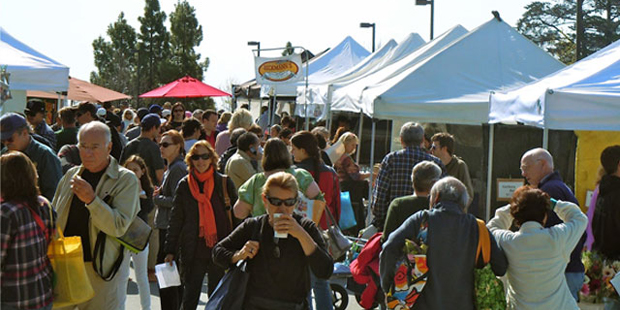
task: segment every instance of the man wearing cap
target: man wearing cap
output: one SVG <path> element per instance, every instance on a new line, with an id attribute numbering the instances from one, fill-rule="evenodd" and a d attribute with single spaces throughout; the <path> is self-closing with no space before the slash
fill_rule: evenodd
<path id="1" fill-rule="evenodd" d="M 149 108 L 148 112 L 150 113 L 148 114 L 154 113 L 152 114 L 157 114 L 161 119 L 162 117 L 162 110 L 161 106 L 160 106 L 156 104 L 152 104 Z"/>
<path id="2" fill-rule="evenodd" d="M 53 197 L 58 183 L 62 176 L 61 163 L 52 149 L 32 138 L 29 131 L 28 125 L 24 117 L 15 113 L 8 113 L 0 118 L 0 124 L 1 142 L 5 146 L 1 152 L 3 154 L 9 151 L 20 151 L 27 155 L 34 164 L 37 170 L 38 177 L 38 183 L 41 194 L 51 201 Z"/>
<path id="3" fill-rule="evenodd" d="M 27 102 L 24 112 L 26 116 L 28 122 L 31 126 L 34 132 L 39 135 L 46 139 L 51 145 L 54 150 L 56 149 L 56 136 L 54 132 L 49 125 L 46 124 L 45 117 L 46 111 L 44 102 L 40 100 L 35 99 Z"/>
<path id="4" fill-rule="evenodd" d="M 131 141 L 139 137 L 141 133 L 141 126 L 137 126 L 127 131 L 125 135 L 129 141 Z M 149 113 L 147 109 L 143 107 L 138 109 L 136 113 L 139 120 L 142 121 L 143 118 Z"/>
<path id="5" fill-rule="evenodd" d="M 120 162 L 124 163 L 126 159 L 133 155 L 138 155 L 144 160 L 148 168 L 151 179 L 156 186 L 159 186 L 162 182 L 164 170 L 164 162 L 160 152 L 158 144 L 154 142 L 159 133 L 161 122 L 160 117 L 156 114 L 147 114 L 142 120 L 140 125 L 141 129 L 141 133 L 139 137 L 129 142 L 123 151 Z"/>
<path id="6" fill-rule="evenodd" d="M 97 108 L 94 104 L 87 102 L 81 102 L 78 106 L 74 107 L 75 113 L 76 118 L 79 126 L 83 125 L 90 122 L 98 119 L 97 114 Z"/>

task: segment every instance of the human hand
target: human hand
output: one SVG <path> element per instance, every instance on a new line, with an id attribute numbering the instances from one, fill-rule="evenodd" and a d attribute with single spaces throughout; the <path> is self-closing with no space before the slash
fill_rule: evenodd
<path id="1" fill-rule="evenodd" d="M 153 196 L 156 197 L 154 196 L 159 196 L 160 194 L 161 188 L 159 186 L 155 186 L 154 189 Z"/>
<path id="2" fill-rule="evenodd" d="M 174 260 L 174 255 L 172 254 L 167 254 L 164 260 L 165 263 L 169 263 L 172 267 L 172 263 Z"/>
<path id="3" fill-rule="evenodd" d="M 281 216 L 273 220 L 273 226 L 275 231 L 279 233 L 285 233 L 290 235 L 298 239 L 306 232 L 299 224 L 291 215 L 287 214 L 282 214 Z"/>
<path id="4" fill-rule="evenodd" d="M 237 263 L 238 261 L 243 260 L 248 258 L 250 259 L 254 258 L 257 254 L 259 250 L 260 246 L 258 241 L 248 240 L 241 250 L 237 251 L 233 256 L 233 263 Z"/>
<path id="5" fill-rule="evenodd" d="M 89 204 L 93 202 L 96 196 L 94 191 L 91 185 L 86 181 L 78 175 L 75 175 L 70 182 L 72 192 L 78 197 L 78 199 L 86 204 Z"/>

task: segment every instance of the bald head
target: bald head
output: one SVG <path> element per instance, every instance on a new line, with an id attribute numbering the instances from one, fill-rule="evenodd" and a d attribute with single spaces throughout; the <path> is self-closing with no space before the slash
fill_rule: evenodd
<path id="1" fill-rule="evenodd" d="M 537 188 L 542 179 L 554 171 L 554 167 L 553 158 L 549 152 L 542 148 L 535 148 L 526 152 L 521 159 L 521 168 L 522 176 L 526 178 L 529 184 Z"/>

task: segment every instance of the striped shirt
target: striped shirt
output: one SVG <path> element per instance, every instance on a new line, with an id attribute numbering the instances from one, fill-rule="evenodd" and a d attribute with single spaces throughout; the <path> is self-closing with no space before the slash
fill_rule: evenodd
<path id="1" fill-rule="evenodd" d="M 47 255 L 48 243 L 45 234 L 36 221 L 28 207 L 23 203 L 1 202 L 1 224 L 0 228 L 1 248 L 1 269 L 0 274 L 1 304 L 17 308 L 33 309 L 45 307 L 52 303 L 52 267 Z M 49 202 L 39 195 L 40 206 L 37 211 L 47 228 L 51 227 Z"/>
<path id="2" fill-rule="evenodd" d="M 404 149 L 390 153 L 384 157 L 381 163 L 381 168 L 373 189 L 372 204 L 372 212 L 374 216 L 373 225 L 382 232 L 389 205 L 393 199 L 413 194 L 412 179 L 412 171 L 414 166 L 418 163 L 425 160 L 432 161 L 441 167 L 444 174 L 446 170 L 445 167 L 439 158 L 427 153 L 421 147 L 408 147 Z"/>

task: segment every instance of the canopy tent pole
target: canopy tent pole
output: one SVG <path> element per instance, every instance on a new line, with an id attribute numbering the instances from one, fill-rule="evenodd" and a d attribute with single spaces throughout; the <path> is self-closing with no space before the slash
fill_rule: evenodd
<path id="1" fill-rule="evenodd" d="M 367 212 L 366 222 L 366 226 L 370 225 L 372 219 L 371 204 L 372 200 L 373 182 L 373 173 L 374 159 L 375 141 L 375 137 L 376 123 L 374 118 L 372 118 L 371 121 L 372 124 L 371 137 L 370 165 L 370 175 L 368 179 L 369 181 L 368 203 Z"/>
<path id="2" fill-rule="evenodd" d="M 326 116 L 326 127 L 331 134 L 332 119 L 331 121 L 332 114 L 331 105 L 332 96 L 332 92 L 333 88 L 332 89 L 332 84 L 329 84 L 328 87 L 327 96 L 326 107 L 327 111 Z"/>
<path id="3" fill-rule="evenodd" d="M 549 133 L 549 129 L 545 126 L 543 130 L 543 138 L 542 147 L 547 150 L 548 148 L 549 136 L 548 138 Z"/>
<path id="4" fill-rule="evenodd" d="M 359 124 L 358 139 L 359 143 L 358 144 L 358 148 L 356 156 L 356 161 L 359 165 L 360 160 L 362 135 L 363 129 L 363 113 L 361 109 L 360 112 L 360 119 Z"/>
<path id="5" fill-rule="evenodd" d="M 305 78 L 305 91 L 304 89 L 305 97 L 304 95 L 305 101 L 304 99 L 305 107 L 305 130 L 309 132 L 309 124 L 308 105 L 308 79 L 309 63 L 308 59 L 304 62 L 306 63 Z M 304 50 L 305 52 L 305 47 Z"/>
<path id="6" fill-rule="evenodd" d="M 489 131 L 489 138 L 488 161 L 487 178 L 486 201 L 486 207 L 485 218 L 487 222 L 490 220 L 491 207 L 491 203 L 492 185 L 493 185 L 492 178 L 493 163 L 494 133 L 494 124 L 490 124 Z"/>

